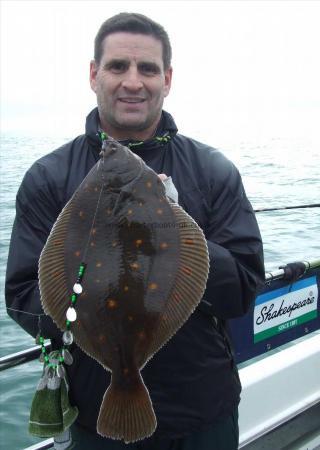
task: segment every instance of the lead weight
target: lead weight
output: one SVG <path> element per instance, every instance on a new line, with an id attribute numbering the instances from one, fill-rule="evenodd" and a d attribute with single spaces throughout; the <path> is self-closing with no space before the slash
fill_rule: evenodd
<path id="1" fill-rule="evenodd" d="M 40 338 L 41 337 L 40 333 L 38 333 L 35 340 L 36 345 L 41 345 Z"/>
<path id="2" fill-rule="evenodd" d="M 58 361 L 59 362 L 57 358 L 51 357 L 49 359 L 49 363 L 50 363 L 55 366 L 58 365 Z"/>
<path id="3" fill-rule="evenodd" d="M 53 376 L 55 371 L 54 371 L 52 367 L 47 365 L 44 370 L 44 372 L 43 376 L 49 379 L 50 378 Z"/>
<path id="4" fill-rule="evenodd" d="M 62 366 L 64 365 L 59 364 L 57 367 L 57 374 L 59 378 L 64 378 L 66 376 L 66 372 L 64 367 Z"/>
<path id="5" fill-rule="evenodd" d="M 47 385 L 48 379 L 49 379 L 47 375 L 46 375 L 42 377 L 41 377 L 38 383 L 37 390 L 37 391 L 45 389 Z"/>
<path id="6" fill-rule="evenodd" d="M 62 338 L 65 345 L 71 345 L 73 342 L 73 335 L 71 331 L 69 330 L 68 330 L 64 332 Z"/>
<path id="7" fill-rule="evenodd" d="M 50 390 L 54 390 L 59 389 L 61 382 L 61 378 L 57 376 L 53 375 L 52 377 L 48 379 L 47 386 L 48 389 Z"/>
<path id="8" fill-rule="evenodd" d="M 63 348 L 62 351 L 62 356 L 64 360 L 65 364 L 70 365 L 73 363 L 73 358 L 71 354 L 68 350 L 69 349 Z"/>

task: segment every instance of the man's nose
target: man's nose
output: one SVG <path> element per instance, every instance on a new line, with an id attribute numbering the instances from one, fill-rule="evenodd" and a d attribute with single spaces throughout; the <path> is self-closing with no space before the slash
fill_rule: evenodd
<path id="1" fill-rule="evenodd" d="M 141 75 L 140 75 L 138 70 L 134 67 L 131 67 L 126 73 L 124 78 L 122 82 L 122 86 L 128 90 L 133 91 L 138 91 L 143 87 L 143 83 L 141 79 Z"/>

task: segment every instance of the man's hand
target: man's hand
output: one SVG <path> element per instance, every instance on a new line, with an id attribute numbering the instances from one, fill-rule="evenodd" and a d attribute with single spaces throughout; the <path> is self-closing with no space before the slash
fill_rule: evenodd
<path id="1" fill-rule="evenodd" d="M 158 176 L 164 184 L 166 190 L 166 194 L 168 198 L 173 201 L 173 202 L 178 203 L 178 193 L 173 183 L 172 178 L 167 176 L 168 175 L 161 173 L 163 174 L 158 174 Z"/>
<path id="2" fill-rule="evenodd" d="M 279 269 L 283 269 L 284 271 L 284 278 L 282 279 L 290 281 L 293 283 L 303 276 L 305 274 L 306 270 L 305 264 L 301 262 L 295 262 L 291 263 L 288 263 L 288 264 L 284 266 L 280 266 Z"/>

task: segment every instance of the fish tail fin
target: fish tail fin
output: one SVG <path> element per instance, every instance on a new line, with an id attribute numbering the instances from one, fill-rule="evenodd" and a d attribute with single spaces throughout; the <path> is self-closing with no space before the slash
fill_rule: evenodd
<path id="1" fill-rule="evenodd" d="M 149 394 L 144 384 L 139 371 L 138 370 L 133 381 L 127 383 L 117 382 L 113 375 L 110 385 L 104 395 L 99 414 L 97 425 L 97 432 L 103 436 L 114 439 L 122 440 L 126 443 L 134 442 L 145 438 L 153 434 L 157 425 L 156 419 Z"/>

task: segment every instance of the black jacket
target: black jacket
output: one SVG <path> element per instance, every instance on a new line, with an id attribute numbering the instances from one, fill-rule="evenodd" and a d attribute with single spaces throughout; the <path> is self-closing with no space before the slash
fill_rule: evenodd
<path id="1" fill-rule="evenodd" d="M 179 194 L 179 203 L 196 221 L 203 230 L 208 242 L 211 266 L 203 303 L 177 333 L 150 361 L 142 371 L 144 381 L 149 390 L 158 421 L 157 434 L 164 437 L 179 437 L 208 427 L 216 420 L 230 413 L 238 405 L 241 388 L 236 368 L 221 325 L 227 319 L 243 315 L 248 309 L 264 279 L 263 256 L 261 238 L 252 208 L 246 197 L 240 176 L 234 165 L 217 150 L 179 134 L 172 118 L 168 113 L 163 112 L 156 138 L 142 144 L 125 142 L 156 172 L 171 176 Z M 42 314 L 37 280 L 38 258 L 57 216 L 83 179 L 98 159 L 101 143 L 98 134 L 98 113 L 96 108 L 87 116 L 86 133 L 39 160 L 28 170 L 18 191 L 16 205 L 16 216 L 13 228 L 7 268 L 6 291 L 7 306 L 15 309 Z M 72 400 L 79 408 L 79 423 L 94 431 L 102 398 L 111 376 L 95 361 L 74 346 L 73 350 L 74 362 L 68 369 Z M 26 314 L 9 311 L 10 316 L 20 324 L 30 335 L 36 336 L 38 329 L 38 318 Z M 41 320 L 42 334 L 56 342 L 60 341 L 61 333 L 49 317 L 43 316 Z M 209 306 L 210 314 L 203 312 Z"/>

